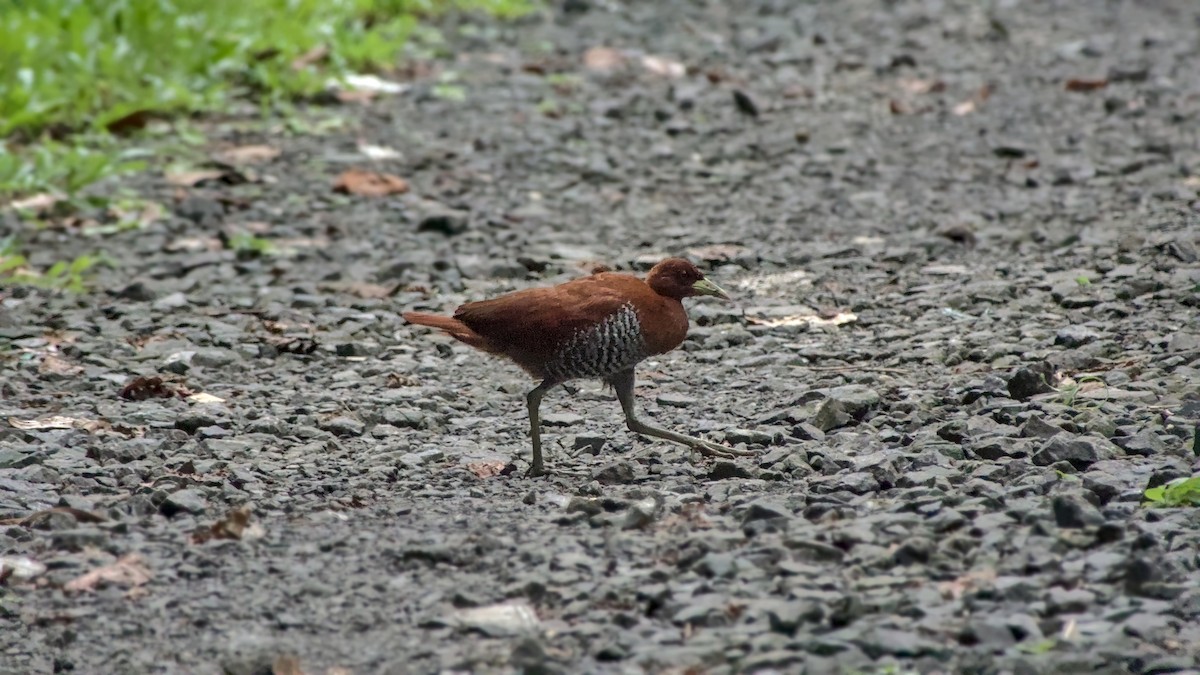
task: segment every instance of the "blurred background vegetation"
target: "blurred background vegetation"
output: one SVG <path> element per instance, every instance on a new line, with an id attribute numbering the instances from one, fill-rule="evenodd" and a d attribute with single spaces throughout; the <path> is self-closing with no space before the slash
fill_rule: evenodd
<path id="1" fill-rule="evenodd" d="M 0 3 L 0 143 L 0 200 L 49 189 L 72 193 L 103 176 L 139 168 L 139 164 L 113 150 L 108 134 L 143 124 L 146 118 L 222 110 L 234 100 L 251 100 L 270 110 L 273 105 L 310 97 L 324 91 L 330 79 L 353 73 L 385 73 L 396 66 L 406 42 L 416 31 L 429 30 L 422 21 L 450 11 L 475 11 L 510 19 L 532 10 L 531 0 L 8 0 Z"/>

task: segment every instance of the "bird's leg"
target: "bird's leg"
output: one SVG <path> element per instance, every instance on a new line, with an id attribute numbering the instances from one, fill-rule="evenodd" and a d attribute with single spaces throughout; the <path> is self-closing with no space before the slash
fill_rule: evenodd
<path id="1" fill-rule="evenodd" d="M 674 432 L 649 425 L 636 418 L 634 402 L 634 371 L 630 369 L 610 377 L 608 381 L 614 388 L 623 410 L 628 428 L 635 433 L 665 439 L 688 446 L 704 455 L 729 458 L 729 457 L 753 455 L 753 452 L 726 447 L 706 440 Z"/>
<path id="2" fill-rule="evenodd" d="M 528 413 L 530 424 L 530 432 L 532 443 L 532 462 L 525 476 L 530 477 L 543 476 L 545 473 L 541 449 L 539 408 L 541 400 L 546 391 L 553 387 L 553 383 L 548 380 L 544 380 L 527 394 Z"/>

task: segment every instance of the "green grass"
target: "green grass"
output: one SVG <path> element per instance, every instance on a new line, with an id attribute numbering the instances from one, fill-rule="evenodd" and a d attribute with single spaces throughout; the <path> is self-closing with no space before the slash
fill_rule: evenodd
<path id="1" fill-rule="evenodd" d="M 331 78 L 354 72 L 384 72 L 397 65 L 402 49 L 421 18 L 451 10 L 480 11 L 508 19 L 533 9 L 533 0 L 0 0 L 0 138 L 10 139 L 0 158 L 0 196 L 29 193 L 52 187 L 74 192 L 98 178 L 131 169 L 120 157 L 91 143 L 46 144 L 40 140 L 47 131 L 60 139 L 82 132 L 106 132 L 133 120 L 226 109 L 234 100 L 249 100 L 268 112 L 277 104 L 317 94 Z M 21 158 L 30 168 L 15 166 Z"/>
<path id="2" fill-rule="evenodd" d="M 102 260 L 98 255 L 82 255 L 70 261 L 60 261 L 41 271 L 30 268 L 24 255 L 20 253 L 19 246 L 12 236 L 0 241 L 0 286 L 23 286 L 81 292 L 85 291 L 90 270 Z"/>
<path id="3" fill-rule="evenodd" d="M 1200 476 L 1194 476 L 1189 478 L 1179 478 L 1157 487 L 1148 489 L 1144 492 L 1145 506 L 1173 507 L 1200 506 Z"/>

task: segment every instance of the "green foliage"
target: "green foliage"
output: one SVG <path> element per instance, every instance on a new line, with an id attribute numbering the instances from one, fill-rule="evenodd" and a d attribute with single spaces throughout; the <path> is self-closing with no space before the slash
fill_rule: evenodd
<path id="1" fill-rule="evenodd" d="M 71 197 L 84 187 L 108 176 L 138 171 L 144 168 L 144 162 L 132 158 L 100 143 L 86 144 L 81 137 L 78 143 L 70 144 L 48 141 L 33 146 L 20 153 L 12 152 L 0 143 L 0 198 L 9 198 L 18 194 L 25 194 L 59 189 Z"/>
<path id="2" fill-rule="evenodd" d="M 1179 478 L 1157 487 L 1148 489 L 1144 492 L 1145 506 L 1168 507 L 1200 506 L 1200 476 L 1194 476 L 1189 478 Z"/>
<path id="3" fill-rule="evenodd" d="M 90 255 L 82 255 L 71 261 L 59 261 L 46 270 L 39 272 L 29 268 L 25 256 L 20 253 L 16 241 L 12 236 L 0 241 L 0 286 L 7 285 L 30 286 L 41 288 L 58 289 L 74 292 L 82 292 L 86 289 L 87 273 L 100 261 L 98 257 Z"/>
<path id="4" fill-rule="evenodd" d="M 394 64 L 418 17 L 452 10 L 479 10 L 503 17 L 515 17 L 533 8 L 528 0 L 41 0 L 0 2 L 0 135 L 21 131 L 32 135 L 48 127 L 103 129 L 135 113 L 192 111 L 219 108 L 240 92 L 249 91 L 270 99 L 312 94 L 322 88 L 327 78 L 347 72 L 386 69 Z"/>
<path id="5" fill-rule="evenodd" d="M 227 247 L 236 252 L 239 257 L 255 257 L 273 255 L 278 252 L 276 247 L 270 240 L 247 233 L 236 233 L 228 238 Z"/>

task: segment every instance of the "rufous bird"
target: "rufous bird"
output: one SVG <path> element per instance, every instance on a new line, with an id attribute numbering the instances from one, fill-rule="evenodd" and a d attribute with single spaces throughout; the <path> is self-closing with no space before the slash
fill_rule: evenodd
<path id="1" fill-rule="evenodd" d="M 436 328 L 478 350 L 507 357 L 541 382 L 527 394 L 533 460 L 527 475 L 538 476 L 545 473 L 541 448 L 539 410 L 544 394 L 555 386 L 577 378 L 597 378 L 612 386 L 623 410 L 628 428 L 633 432 L 684 444 L 708 456 L 732 457 L 754 454 L 652 426 L 636 418 L 634 402 L 634 367 L 644 359 L 673 350 L 684 341 L 690 324 L 681 299 L 699 295 L 714 296 L 728 300 L 730 296 L 689 261 L 670 257 L 653 266 L 644 281 L 630 274 L 602 272 L 553 286 L 518 291 L 458 307 L 452 317 L 411 311 L 401 315 L 410 323 Z"/>

